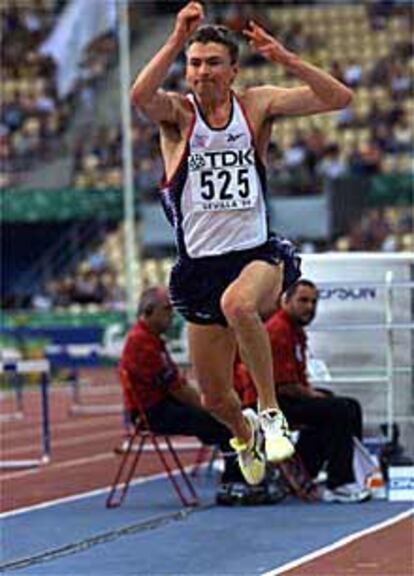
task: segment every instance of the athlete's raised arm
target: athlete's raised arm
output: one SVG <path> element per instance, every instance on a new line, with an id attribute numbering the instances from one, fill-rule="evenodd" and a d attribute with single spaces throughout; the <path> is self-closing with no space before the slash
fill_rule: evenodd
<path id="1" fill-rule="evenodd" d="M 166 77 L 170 67 L 193 33 L 197 29 L 204 17 L 203 7 L 199 2 L 190 1 L 177 15 L 174 30 L 160 50 L 142 70 L 138 75 L 131 89 L 131 101 L 156 123 L 166 122 L 173 124 L 179 124 L 180 102 L 182 98 L 180 95 L 164 91 L 160 88 Z"/>
<path id="2" fill-rule="evenodd" d="M 250 41 L 250 46 L 255 49 L 266 58 L 272 62 L 282 65 L 294 75 L 307 85 L 293 88 L 281 88 L 270 86 L 265 86 L 251 89 L 252 96 L 255 100 L 259 95 L 266 108 L 266 117 L 281 115 L 304 115 L 330 111 L 346 107 L 352 99 L 352 91 L 328 73 L 304 61 L 295 54 L 286 49 L 283 45 L 254 22 L 250 22 L 248 28 L 244 30 L 244 34 Z"/>

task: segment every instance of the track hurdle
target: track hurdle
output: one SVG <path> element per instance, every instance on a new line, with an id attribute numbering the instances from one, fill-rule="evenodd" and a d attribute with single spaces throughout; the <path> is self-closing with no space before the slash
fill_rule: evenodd
<path id="1" fill-rule="evenodd" d="M 97 415 L 104 415 L 121 414 L 123 409 L 122 403 L 86 403 L 83 392 L 87 391 L 87 396 L 92 397 L 101 397 L 107 395 L 113 395 L 114 389 L 118 391 L 119 387 L 117 380 L 113 389 L 107 386 L 100 386 L 86 387 L 87 381 L 80 379 L 80 368 L 97 368 L 101 366 L 103 357 L 100 351 L 100 346 L 96 344 L 73 344 L 69 345 L 56 345 L 47 347 L 46 352 L 47 357 L 50 363 L 53 368 L 70 370 L 71 375 L 69 383 L 71 398 L 71 404 L 69 410 L 70 416 Z"/>
<path id="2" fill-rule="evenodd" d="M 14 398 L 15 406 L 15 411 L 5 414 L 0 414 L 0 424 L 13 421 L 20 420 L 24 419 L 24 405 L 23 400 L 22 385 L 20 376 L 15 372 L 10 373 L 11 383 L 11 393 Z M 4 393 L 6 394 L 1 398 L 8 398 L 8 394 Z"/>
<path id="3" fill-rule="evenodd" d="M 73 416 L 88 415 L 105 415 L 122 414 L 123 410 L 123 406 L 121 403 L 104 405 L 105 404 L 89 404 L 85 402 L 81 392 L 83 382 L 79 377 L 78 371 L 76 372 L 70 383 L 72 396 L 72 403 L 69 409 L 69 413 Z M 97 396 L 101 397 L 105 395 L 113 396 L 113 390 L 107 386 L 95 386 L 88 389 L 88 396 Z"/>
<path id="4" fill-rule="evenodd" d="M 0 461 L 0 469 L 10 469 L 36 467 L 50 462 L 50 454 L 51 450 L 50 433 L 49 402 L 48 392 L 50 371 L 50 365 L 48 360 L 20 360 L 16 361 L 0 361 L 0 374 L 4 374 L 9 373 L 18 375 L 27 374 L 41 374 L 41 382 L 40 386 L 41 396 L 42 426 L 42 453 L 38 459 L 24 460 L 6 460 Z"/>

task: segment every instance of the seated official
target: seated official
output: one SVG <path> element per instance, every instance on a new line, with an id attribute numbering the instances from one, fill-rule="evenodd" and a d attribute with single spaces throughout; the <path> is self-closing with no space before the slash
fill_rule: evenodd
<path id="1" fill-rule="evenodd" d="M 296 449 L 309 473 L 314 479 L 325 463 L 327 472 L 327 484 L 322 496 L 325 501 L 350 503 L 367 500 L 370 496 L 370 492 L 356 483 L 353 468 L 354 436 L 361 440 L 362 432 L 362 410 L 356 399 L 334 396 L 331 392 L 314 388 L 309 381 L 307 375 L 307 338 L 304 327 L 312 322 L 315 316 L 318 298 L 317 288 L 312 282 L 303 279 L 298 281 L 284 293 L 281 306 L 266 322 L 272 349 L 275 384 L 279 403 L 291 427 L 299 427 L 301 430 Z M 254 403 L 254 389 L 244 366 L 236 366 L 235 378 L 238 390 L 245 405 Z"/>
<path id="2" fill-rule="evenodd" d="M 120 368 L 126 370 L 139 398 L 153 432 L 164 434 L 173 434 L 198 437 L 203 444 L 220 446 L 224 456 L 225 468 L 221 479 L 222 483 L 238 481 L 241 476 L 235 456 L 229 446 L 229 441 L 232 436 L 226 426 L 217 420 L 202 408 L 198 390 L 190 384 L 180 372 L 170 355 L 162 336 L 171 325 L 173 310 L 167 290 L 160 287 L 153 287 L 143 291 L 138 310 L 138 320 L 128 333 L 120 362 Z M 123 391 L 125 407 L 134 422 L 139 413 L 132 393 L 124 387 Z"/>

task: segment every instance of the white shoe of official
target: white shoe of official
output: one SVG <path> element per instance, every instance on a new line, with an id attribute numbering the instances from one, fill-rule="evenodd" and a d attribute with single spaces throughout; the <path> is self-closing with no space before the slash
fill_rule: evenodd
<path id="1" fill-rule="evenodd" d="M 332 489 L 325 488 L 322 494 L 322 499 L 324 502 L 351 503 L 358 503 L 367 501 L 371 498 L 371 494 L 370 490 L 361 487 L 356 483 L 350 483 L 348 484 L 344 484 Z"/>
<path id="2" fill-rule="evenodd" d="M 263 439 L 259 424 L 259 420 L 255 412 L 250 409 L 244 409 L 243 414 L 248 421 L 252 431 L 252 436 L 250 442 L 244 442 L 237 438 L 231 438 L 230 444 L 237 454 L 240 469 L 247 483 L 251 485 L 256 485 L 261 483 L 265 476 L 266 470 L 265 457 L 261 448 Z"/>
<path id="3" fill-rule="evenodd" d="M 260 412 L 259 417 L 261 428 L 264 434 L 265 442 L 265 451 L 266 457 L 269 462 L 278 463 L 290 458 L 294 454 L 295 450 L 294 446 L 290 438 L 290 434 L 287 422 L 282 412 L 277 409 L 268 409 Z"/>

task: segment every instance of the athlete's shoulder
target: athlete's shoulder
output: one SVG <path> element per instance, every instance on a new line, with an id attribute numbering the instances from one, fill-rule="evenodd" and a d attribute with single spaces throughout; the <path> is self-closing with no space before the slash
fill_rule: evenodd
<path id="1" fill-rule="evenodd" d="M 166 92 L 175 109 L 178 114 L 187 118 L 191 118 L 194 114 L 195 110 L 190 96 L 179 92 Z"/>

